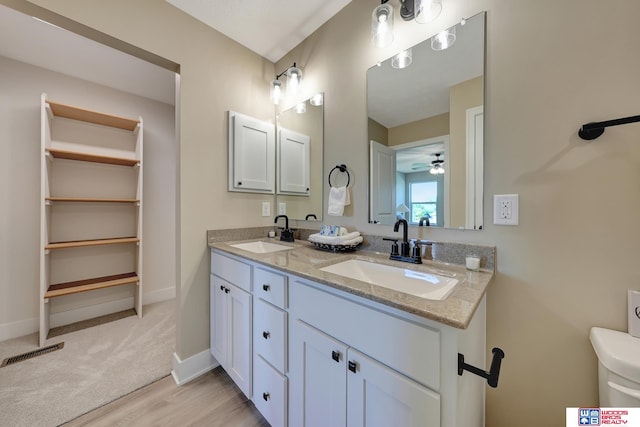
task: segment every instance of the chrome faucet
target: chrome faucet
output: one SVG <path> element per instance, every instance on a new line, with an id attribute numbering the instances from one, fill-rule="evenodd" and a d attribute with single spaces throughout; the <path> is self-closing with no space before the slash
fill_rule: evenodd
<path id="1" fill-rule="evenodd" d="M 279 215 L 275 217 L 274 224 L 277 224 L 279 218 L 284 218 L 285 220 L 285 225 L 284 229 L 281 229 L 280 237 L 280 241 L 293 242 L 294 242 L 294 240 L 293 231 L 289 229 L 289 221 L 287 216 L 285 215 Z"/>

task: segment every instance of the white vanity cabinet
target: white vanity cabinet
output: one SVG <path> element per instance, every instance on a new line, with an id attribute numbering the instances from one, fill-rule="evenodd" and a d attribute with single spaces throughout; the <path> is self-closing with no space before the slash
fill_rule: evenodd
<path id="1" fill-rule="evenodd" d="M 467 372 L 458 376 L 458 353 L 463 354 L 466 362 L 482 368 L 486 366 L 485 343 L 486 306 L 484 296 L 467 328 L 459 329 L 274 268 L 214 249 L 211 256 L 211 352 L 238 386 L 251 400 L 272 427 L 352 426 L 365 427 L 409 426 L 442 427 L 484 427 L 484 401 L 485 379 Z"/>
<path id="2" fill-rule="evenodd" d="M 484 367 L 484 302 L 479 309 L 469 329 L 463 331 L 417 317 L 310 282 L 292 279 L 290 286 L 290 336 L 289 357 L 290 361 L 289 422 L 290 426 L 447 426 L 484 426 L 484 381 L 467 373 L 463 376 L 457 376 L 457 354 L 460 350 L 468 358 Z M 482 337 L 475 336 L 482 331 Z"/>
<path id="3" fill-rule="evenodd" d="M 210 327 L 210 352 L 217 360 L 246 396 L 250 398 L 252 393 L 252 312 L 251 277 L 251 266 L 237 260 L 212 251 L 211 256 L 210 293 L 210 308 L 211 312 Z"/>

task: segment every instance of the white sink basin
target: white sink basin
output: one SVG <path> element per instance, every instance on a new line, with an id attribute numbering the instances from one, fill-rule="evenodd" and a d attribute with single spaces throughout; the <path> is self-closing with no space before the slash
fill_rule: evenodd
<path id="1" fill-rule="evenodd" d="M 365 282 L 431 300 L 443 300 L 451 293 L 459 281 L 454 278 L 442 276 L 437 274 L 418 271 L 361 260 L 348 260 L 325 267 L 320 270 Z"/>
<path id="2" fill-rule="evenodd" d="M 244 250 L 255 253 L 267 253 L 293 249 L 293 247 L 284 245 L 261 241 L 252 242 L 235 244 L 229 245 L 232 247 Z"/>

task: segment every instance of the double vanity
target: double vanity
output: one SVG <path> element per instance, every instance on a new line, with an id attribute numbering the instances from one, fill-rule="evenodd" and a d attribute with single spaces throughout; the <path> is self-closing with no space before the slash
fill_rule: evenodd
<path id="1" fill-rule="evenodd" d="M 459 265 L 429 261 L 417 266 L 390 260 L 388 255 L 372 252 L 332 253 L 318 250 L 307 242 L 289 243 L 263 239 L 210 243 L 211 253 L 211 353 L 272 426 L 484 426 L 484 379 L 466 372 L 458 374 L 459 353 L 468 363 L 485 368 L 485 291 L 493 275 L 490 270 L 470 271 Z"/>

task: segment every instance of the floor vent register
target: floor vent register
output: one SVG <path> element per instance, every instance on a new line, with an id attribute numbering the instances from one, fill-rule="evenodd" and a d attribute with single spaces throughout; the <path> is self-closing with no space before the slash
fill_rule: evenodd
<path id="1" fill-rule="evenodd" d="M 62 349 L 64 346 L 64 342 L 48 346 L 32 351 L 18 355 L 7 358 L 2 361 L 0 368 L 26 360 L 30 359 Z"/>

